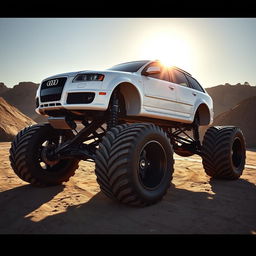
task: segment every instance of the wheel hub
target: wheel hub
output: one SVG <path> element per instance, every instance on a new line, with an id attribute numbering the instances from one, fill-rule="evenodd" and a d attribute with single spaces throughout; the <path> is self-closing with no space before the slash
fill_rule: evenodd
<path id="1" fill-rule="evenodd" d="M 144 179 L 146 175 L 147 170 L 150 165 L 150 162 L 144 157 L 143 156 L 140 160 L 139 165 L 140 169 L 140 173 L 142 177 L 142 179 Z"/>
<path id="2" fill-rule="evenodd" d="M 147 163 L 145 159 L 141 159 L 140 162 L 140 168 L 144 170 L 146 168 L 147 164 Z"/>
<path id="3" fill-rule="evenodd" d="M 43 148 L 41 152 L 41 157 L 42 161 L 46 163 L 48 165 L 52 166 L 58 163 L 59 161 L 58 159 L 54 159 L 53 157 L 53 153 L 55 146 L 53 145 L 48 145 L 48 146 Z"/>

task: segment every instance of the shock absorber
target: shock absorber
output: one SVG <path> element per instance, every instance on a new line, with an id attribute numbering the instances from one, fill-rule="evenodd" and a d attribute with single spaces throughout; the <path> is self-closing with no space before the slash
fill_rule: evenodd
<path id="1" fill-rule="evenodd" d="M 108 130 L 117 125 L 118 125 L 118 120 L 119 102 L 118 92 L 116 89 L 113 93 L 110 101 L 109 112 L 107 124 L 107 128 Z"/>
<path id="2" fill-rule="evenodd" d="M 199 117 L 200 116 L 196 115 L 193 126 L 193 135 L 195 140 L 196 146 L 196 147 L 199 151 L 201 148 L 200 138 L 199 133 L 199 126 L 200 122 Z"/>

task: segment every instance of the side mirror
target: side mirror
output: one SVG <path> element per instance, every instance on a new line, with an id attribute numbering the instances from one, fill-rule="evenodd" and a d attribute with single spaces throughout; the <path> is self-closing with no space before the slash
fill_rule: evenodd
<path id="1" fill-rule="evenodd" d="M 151 66 L 147 68 L 143 73 L 143 75 L 146 75 L 157 74 L 161 73 L 161 69 L 160 66 Z"/>

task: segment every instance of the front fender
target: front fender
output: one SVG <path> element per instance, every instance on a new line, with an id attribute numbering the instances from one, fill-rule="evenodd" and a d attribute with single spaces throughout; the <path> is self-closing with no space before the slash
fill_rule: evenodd
<path id="1" fill-rule="evenodd" d="M 137 88 L 140 93 L 142 93 L 142 83 L 139 78 L 135 77 L 134 77 L 131 75 L 119 75 L 117 76 L 111 77 L 106 76 L 105 80 L 104 78 L 103 88 L 101 89 L 105 90 L 104 89 L 109 91 L 113 91 L 119 84 L 126 83 L 132 84 Z"/>
<path id="2" fill-rule="evenodd" d="M 120 76 L 110 79 L 107 78 L 103 85 L 103 91 L 104 89 L 109 92 L 108 93 L 108 103 L 110 99 L 112 94 L 115 89 L 115 88 L 120 87 L 120 89 L 125 99 L 126 108 L 128 116 L 129 115 L 137 115 L 140 113 L 142 104 L 143 104 L 143 92 L 142 81 L 138 78 L 134 77 L 136 78 L 125 76 Z"/>

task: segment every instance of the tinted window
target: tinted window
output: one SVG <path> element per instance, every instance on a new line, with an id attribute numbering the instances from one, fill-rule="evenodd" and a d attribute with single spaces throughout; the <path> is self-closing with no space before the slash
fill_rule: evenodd
<path id="1" fill-rule="evenodd" d="M 184 86 L 189 87 L 188 82 L 185 76 L 182 72 L 175 70 L 171 70 L 172 79 L 174 83 Z"/>
<path id="2" fill-rule="evenodd" d="M 116 65 L 108 69 L 109 70 L 119 71 L 132 72 L 136 72 L 144 65 L 149 61 L 147 60 L 143 61 L 138 61 L 130 62 L 119 64 Z"/>
<path id="3" fill-rule="evenodd" d="M 193 78 L 189 76 L 187 76 L 187 80 L 188 79 L 190 84 L 192 88 L 197 90 L 200 91 L 204 92 L 204 91 L 200 84 Z"/>
<path id="4" fill-rule="evenodd" d="M 150 77 L 157 79 L 168 81 L 170 81 L 169 77 L 168 70 L 160 66 L 161 70 L 161 72 L 157 74 L 151 74 L 147 76 Z M 151 65 L 149 66 L 158 66 L 155 64 Z"/>

